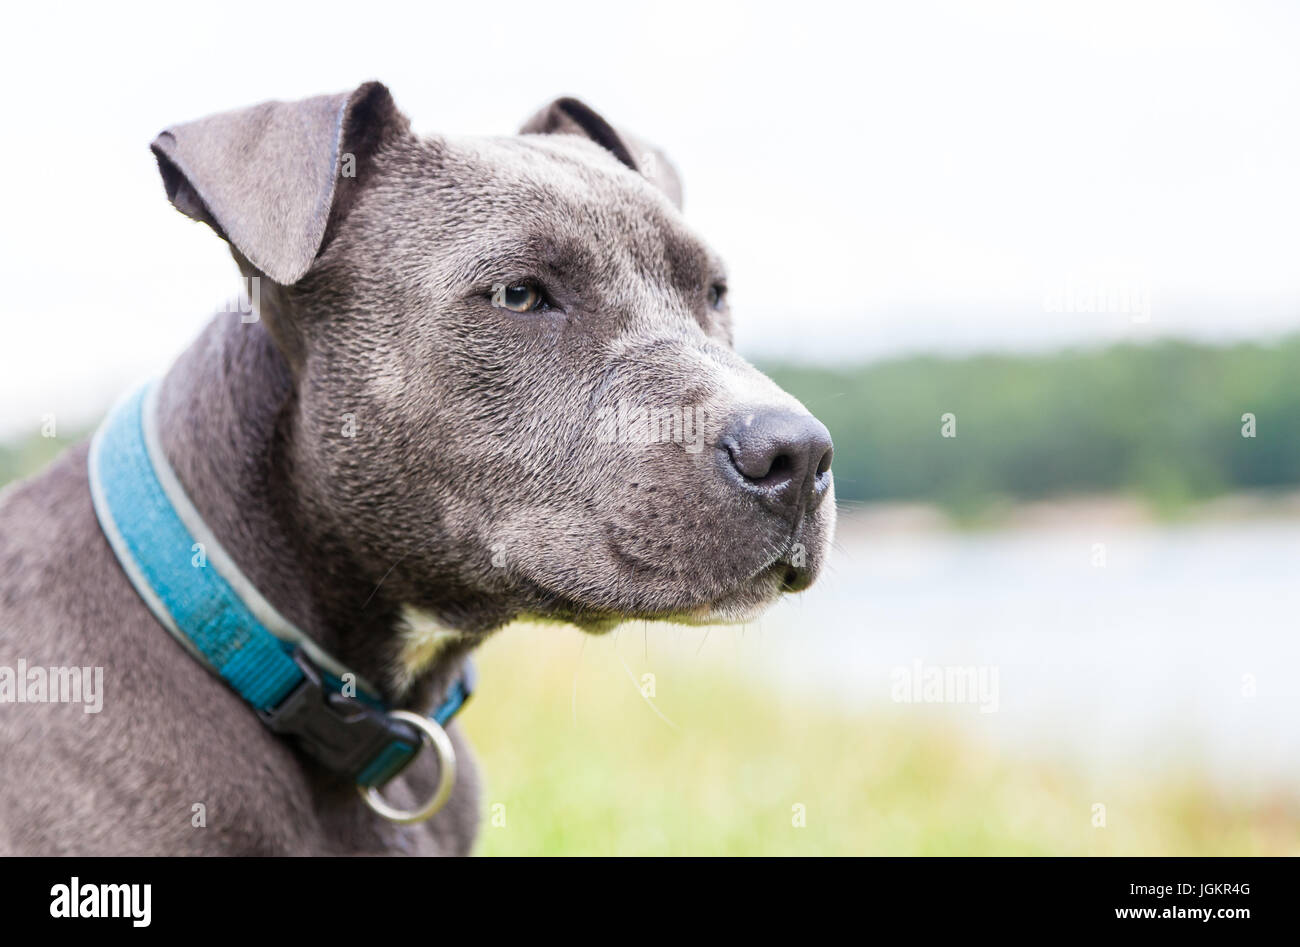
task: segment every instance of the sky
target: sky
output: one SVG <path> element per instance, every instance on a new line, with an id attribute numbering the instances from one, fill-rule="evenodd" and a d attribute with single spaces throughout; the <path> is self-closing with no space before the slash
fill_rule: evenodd
<path id="1" fill-rule="evenodd" d="M 75 424 L 90 420 L 130 382 L 161 373 L 237 286 L 235 266 L 220 239 L 167 204 L 148 144 L 167 125 L 267 99 L 295 99 L 382 79 L 421 134 L 508 134 L 556 95 L 577 95 L 617 125 L 663 147 L 682 173 L 687 219 L 727 261 L 738 348 L 752 357 L 852 361 L 923 351 L 1037 350 L 1175 335 L 1216 340 L 1272 338 L 1300 324 L 1300 5 L 1237 2 L 903 3 L 386 3 L 21 5 L 6 11 L 0 69 L 8 94 L 0 138 L 7 172 L 0 213 L 0 273 L 8 299 L 0 334 L 0 435 L 36 428 L 47 413 Z"/>

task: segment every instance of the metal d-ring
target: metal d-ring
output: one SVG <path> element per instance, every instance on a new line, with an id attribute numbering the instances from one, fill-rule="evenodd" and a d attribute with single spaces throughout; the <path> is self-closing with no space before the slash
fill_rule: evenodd
<path id="1" fill-rule="evenodd" d="M 438 784 L 431 798 L 418 809 L 410 810 L 399 809 L 388 804 L 374 786 L 357 786 L 358 791 L 367 805 L 376 813 L 387 820 L 401 824 L 412 824 L 427 820 L 444 806 L 451 794 L 454 787 L 456 764 L 454 747 L 444 729 L 432 719 L 404 710 L 390 711 L 391 717 L 410 723 L 420 731 L 425 742 L 432 746 L 438 757 L 440 774 Z"/>

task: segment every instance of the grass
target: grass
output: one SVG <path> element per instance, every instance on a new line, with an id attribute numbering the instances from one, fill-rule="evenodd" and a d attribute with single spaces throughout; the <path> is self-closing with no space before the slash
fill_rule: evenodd
<path id="1" fill-rule="evenodd" d="M 705 631 L 651 627 L 646 648 L 639 628 L 624 628 L 619 638 L 588 639 L 563 626 L 511 626 L 480 651 L 481 688 L 461 718 L 476 748 L 486 789 L 480 855 L 889 855 L 1300 854 L 1300 804 L 1291 794 L 1264 795 L 1219 791 L 1192 773 L 1135 774 L 1117 782 L 1073 772 L 1067 765 L 1007 757 L 934 717 L 890 707 L 866 713 L 845 710 L 813 696 L 766 689 L 717 658 L 731 630 L 714 630 L 707 649 L 698 647 Z M 654 703 L 672 722 L 663 721 L 641 695 L 642 674 L 654 674 Z M 1093 804 L 1106 805 L 1106 827 L 1093 826 Z"/>

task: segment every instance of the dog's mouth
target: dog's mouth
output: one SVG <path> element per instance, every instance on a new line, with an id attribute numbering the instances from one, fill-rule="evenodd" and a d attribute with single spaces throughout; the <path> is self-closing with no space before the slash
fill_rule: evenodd
<path id="1" fill-rule="evenodd" d="M 689 509 L 665 526 L 667 508 L 659 505 L 644 518 L 614 517 L 599 525 L 595 536 L 577 529 L 556 531 L 553 522 L 549 528 L 557 537 L 549 542 L 524 545 L 513 560 L 506 560 L 512 587 L 507 592 L 517 603 L 518 615 L 569 622 L 588 632 L 603 633 L 623 622 L 637 620 L 697 625 L 746 623 L 755 620 L 784 594 L 802 592 L 813 583 L 828 552 L 831 528 L 825 516 L 783 522 L 777 518 L 738 518 L 723 510 L 712 516 Z M 516 535 L 541 531 L 530 522 L 515 525 Z"/>

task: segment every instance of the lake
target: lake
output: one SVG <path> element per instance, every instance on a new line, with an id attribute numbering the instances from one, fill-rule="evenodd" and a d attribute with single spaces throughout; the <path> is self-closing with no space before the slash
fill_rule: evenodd
<path id="1" fill-rule="evenodd" d="M 1130 773 L 1148 766 L 1181 765 L 1230 784 L 1300 782 L 1300 634 L 1300 520 L 1205 522 L 1182 525 L 1127 523 L 1098 526 L 1071 525 L 972 533 L 932 530 L 871 533 L 848 518 L 825 576 L 809 592 L 782 602 L 758 622 L 742 628 L 711 629 L 698 646 L 779 687 L 834 695 L 835 700 L 883 712 L 940 715 L 1015 752 L 1064 757 L 1105 770 L 1119 763 Z M 926 703 L 912 682 L 977 672 L 996 687 L 996 704 L 936 688 L 933 694 L 959 699 Z"/>

